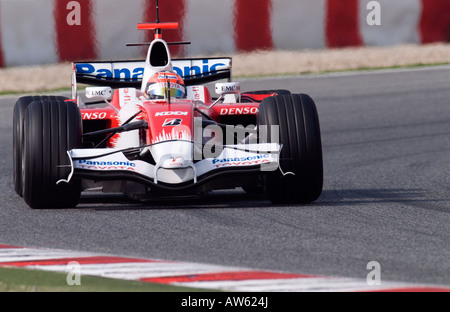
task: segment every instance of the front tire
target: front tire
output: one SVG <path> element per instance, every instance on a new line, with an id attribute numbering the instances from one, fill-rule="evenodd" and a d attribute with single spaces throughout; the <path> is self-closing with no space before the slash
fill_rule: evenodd
<path id="1" fill-rule="evenodd" d="M 23 137 L 24 119 L 25 112 L 30 103 L 34 101 L 51 100 L 66 100 L 67 98 L 60 96 L 26 96 L 18 99 L 14 107 L 13 120 L 13 176 L 14 186 L 16 193 L 20 196 L 22 196 L 22 179 L 21 177 L 22 167 Z"/>
<path id="2" fill-rule="evenodd" d="M 82 121 L 80 111 L 75 103 L 57 100 L 55 101 L 35 101 L 29 104 L 24 117 L 24 143 L 22 155 L 22 170 L 23 196 L 27 204 L 34 209 L 51 208 L 64 208 L 75 207 L 78 203 L 81 191 L 81 182 L 73 179 L 68 183 L 55 183 L 61 179 L 67 179 L 71 170 L 69 157 L 67 151 L 82 146 Z"/>
<path id="3" fill-rule="evenodd" d="M 282 146 L 280 157 L 280 169 L 266 174 L 266 194 L 273 203 L 307 203 L 317 200 L 322 191 L 323 183 L 323 167 L 321 139 L 319 121 L 316 107 L 314 101 L 307 94 L 291 94 L 271 97 L 264 99 L 259 107 L 258 126 L 267 125 L 268 133 L 267 137 L 269 142 L 271 137 L 271 126 L 279 126 L 279 142 Z"/>

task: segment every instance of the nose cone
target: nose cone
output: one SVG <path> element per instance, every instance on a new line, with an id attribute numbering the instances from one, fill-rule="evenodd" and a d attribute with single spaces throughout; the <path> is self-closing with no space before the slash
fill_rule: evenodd
<path id="1" fill-rule="evenodd" d="M 171 184 L 181 183 L 193 180 L 195 184 L 197 180 L 196 169 L 193 160 L 193 142 L 171 142 L 163 142 L 153 147 L 152 153 L 156 162 L 154 174 L 154 181 L 156 185 L 159 181 Z"/>
<path id="2" fill-rule="evenodd" d="M 150 150 L 155 161 L 160 167 L 170 169 L 183 168 L 187 167 L 192 163 L 193 159 L 193 143 L 184 141 L 170 141 L 157 144 L 150 148 Z"/>

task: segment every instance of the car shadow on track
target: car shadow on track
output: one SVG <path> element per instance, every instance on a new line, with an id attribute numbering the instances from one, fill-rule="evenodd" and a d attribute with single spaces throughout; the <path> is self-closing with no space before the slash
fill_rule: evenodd
<path id="1" fill-rule="evenodd" d="M 148 199 L 140 201 L 133 200 L 122 194 L 84 193 L 81 197 L 80 202 L 75 209 L 115 210 L 128 210 L 132 209 L 136 210 L 157 209 L 200 209 L 204 208 L 211 209 L 238 208 L 247 208 L 268 207 L 272 206 L 271 202 L 267 200 L 263 194 L 249 194 L 239 189 L 234 190 L 214 191 L 205 196 L 170 197 L 162 199 Z"/>
<path id="2" fill-rule="evenodd" d="M 437 210 L 442 211 L 449 211 L 448 203 L 450 199 L 442 199 L 430 198 L 423 189 L 404 189 L 398 188 L 396 189 L 345 189 L 323 190 L 322 194 L 317 201 L 311 203 L 295 205 L 277 205 L 273 204 L 262 194 L 248 194 L 240 189 L 219 191 L 212 192 L 205 196 L 199 197 L 192 196 L 167 198 L 163 200 L 159 199 L 151 199 L 139 201 L 133 200 L 122 194 L 108 194 L 92 192 L 83 193 L 79 205 L 74 209 L 115 210 L 149 210 L 172 209 L 216 209 L 239 208 L 271 208 L 278 207 L 282 208 L 289 207 L 303 208 L 359 206 L 378 205 L 397 203 Z"/>
<path id="3" fill-rule="evenodd" d="M 346 206 L 384 204 L 398 203 L 413 206 L 422 207 L 426 209 L 430 209 L 442 211 L 450 211 L 449 203 L 450 199 L 448 198 L 443 198 L 430 195 L 428 191 L 417 188 L 409 189 L 396 188 L 392 189 L 346 189 L 324 190 L 318 201 L 314 203 L 314 205 L 325 206 Z"/>

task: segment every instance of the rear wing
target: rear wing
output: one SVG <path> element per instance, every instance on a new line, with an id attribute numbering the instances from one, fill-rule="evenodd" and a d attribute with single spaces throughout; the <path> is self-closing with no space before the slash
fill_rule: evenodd
<path id="1" fill-rule="evenodd" d="M 74 84 L 79 83 L 98 86 L 109 86 L 113 88 L 124 88 L 131 87 L 139 89 L 141 88 L 145 65 L 145 61 L 114 61 L 110 62 L 92 62 L 74 63 Z M 227 79 L 231 82 L 231 75 L 232 59 L 229 57 L 221 58 L 204 58 L 178 59 L 172 60 L 173 69 L 183 78 L 186 86 L 202 84 L 223 79 Z"/>

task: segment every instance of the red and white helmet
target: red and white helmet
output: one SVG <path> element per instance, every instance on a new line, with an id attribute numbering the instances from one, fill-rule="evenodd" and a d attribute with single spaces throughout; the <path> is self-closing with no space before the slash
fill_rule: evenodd
<path id="1" fill-rule="evenodd" d="M 170 89 L 170 97 L 179 98 L 183 98 L 186 92 L 184 82 L 181 77 L 177 74 L 173 72 L 157 72 L 148 80 L 145 91 L 145 95 L 150 99 L 164 99 L 167 93 L 167 89 Z"/>

